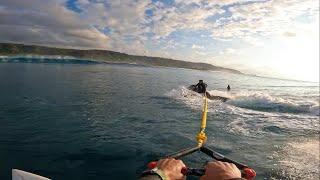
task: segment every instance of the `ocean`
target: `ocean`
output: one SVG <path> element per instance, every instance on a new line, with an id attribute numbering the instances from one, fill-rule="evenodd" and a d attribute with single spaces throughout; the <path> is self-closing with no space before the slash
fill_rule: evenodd
<path id="1" fill-rule="evenodd" d="M 207 146 L 235 160 L 253 167 L 257 172 L 257 179 L 319 179 L 319 83 L 283 80 L 223 72 L 205 71 L 160 67 L 145 67 L 137 65 L 86 63 L 63 63 L 34 62 L 26 57 L 12 62 L 0 61 L 0 179 L 10 179 L 12 168 L 24 170 L 54 179 L 136 179 L 150 161 L 182 149 L 196 145 L 195 137 L 199 130 L 203 98 L 199 94 L 187 90 L 188 85 L 197 83 L 202 78 L 208 85 L 209 93 L 230 98 L 228 102 L 214 101 L 210 100 L 206 133 L 208 137 Z M 189 167 L 201 167 L 210 159 L 199 152 L 182 159 Z M 227 92 L 226 88 L 229 83 L 232 91 Z"/>

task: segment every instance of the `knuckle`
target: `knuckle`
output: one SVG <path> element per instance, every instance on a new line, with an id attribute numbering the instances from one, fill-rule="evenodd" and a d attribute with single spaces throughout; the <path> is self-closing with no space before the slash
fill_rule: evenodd
<path id="1" fill-rule="evenodd" d="M 231 166 L 234 168 L 238 167 L 234 164 L 232 163 L 231 163 Z"/>
<path id="2" fill-rule="evenodd" d="M 185 165 L 182 160 L 177 160 L 178 164 L 183 165 L 181 166 L 185 166 Z"/>
<path id="3" fill-rule="evenodd" d="M 157 165 L 158 163 L 158 165 L 163 163 L 164 161 L 165 160 L 162 159 L 158 160 Z"/>

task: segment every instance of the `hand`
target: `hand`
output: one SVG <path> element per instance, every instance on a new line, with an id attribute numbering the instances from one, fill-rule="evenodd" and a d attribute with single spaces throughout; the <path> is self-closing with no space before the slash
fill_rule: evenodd
<path id="1" fill-rule="evenodd" d="M 235 178 L 241 178 L 241 173 L 240 171 L 234 164 L 225 162 L 215 161 L 217 162 L 210 162 L 206 165 L 205 170 L 206 168 L 205 175 L 200 178 L 202 180 L 227 180 Z"/>
<path id="2" fill-rule="evenodd" d="M 172 158 L 168 158 L 166 159 L 162 159 L 158 161 L 157 166 L 157 167 L 163 171 L 166 176 L 168 180 L 177 180 L 184 179 L 184 175 L 181 173 L 181 169 L 186 166 L 185 165 L 181 160 L 177 160 Z"/>

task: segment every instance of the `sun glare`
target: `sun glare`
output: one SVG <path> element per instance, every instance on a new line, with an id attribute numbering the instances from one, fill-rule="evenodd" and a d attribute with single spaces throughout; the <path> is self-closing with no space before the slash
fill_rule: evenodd
<path id="1" fill-rule="evenodd" d="M 315 40 L 313 35 L 313 37 L 304 34 L 303 36 L 291 37 L 286 37 L 276 38 L 266 45 L 259 56 L 260 60 L 259 62 L 267 69 L 271 69 L 273 71 L 268 73 L 272 76 L 277 76 L 290 79 L 319 82 L 319 40 Z"/>

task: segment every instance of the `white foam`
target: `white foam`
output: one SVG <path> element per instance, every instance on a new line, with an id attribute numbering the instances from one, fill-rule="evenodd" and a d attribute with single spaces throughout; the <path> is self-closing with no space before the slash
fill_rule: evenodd
<path id="1" fill-rule="evenodd" d="M 225 97 L 230 99 L 226 103 L 233 106 L 252 110 L 256 111 L 269 112 L 292 113 L 296 114 L 297 113 L 303 113 L 318 116 L 320 116 L 319 102 L 315 101 L 311 102 L 306 100 L 304 101 L 302 100 L 298 101 L 290 99 L 285 99 L 280 97 L 276 97 L 266 93 L 258 92 L 253 92 L 243 91 L 238 93 L 215 90 L 210 90 L 208 91 L 211 95 Z M 166 95 L 182 101 L 192 108 L 198 108 L 202 103 L 201 99 L 201 95 L 197 93 L 187 89 L 188 88 L 182 86 L 178 89 L 174 89 L 169 92 Z M 221 104 L 220 100 L 215 102 L 216 103 Z"/>
<path id="2" fill-rule="evenodd" d="M 228 124 L 226 130 L 234 134 L 239 134 L 248 136 L 250 135 L 250 131 L 251 129 L 246 122 L 242 119 L 235 119 L 234 121 Z"/>
<path id="3" fill-rule="evenodd" d="M 17 56 L 0 56 L 0 59 L 12 59 L 19 58 L 34 59 L 67 59 L 65 60 L 70 59 L 76 59 L 75 57 L 71 56 L 54 55 L 23 55 L 19 56 L 19 55 Z"/>
<path id="4" fill-rule="evenodd" d="M 239 92 L 241 93 L 234 94 L 232 95 L 231 100 L 227 102 L 228 104 L 243 108 L 251 109 L 261 111 L 273 112 L 294 113 L 306 113 L 319 116 L 320 112 L 319 111 L 319 104 L 316 102 L 300 101 L 296 101 L 288 100 L 278 97 L 274 97 L 266 93 L 258 92 Z"/>
<path id="5" fill-rule="evenodd" d="M 187 89 L 186 87 L 182 86 L 178 88 L 180 89 L 174 89 L 167 93 L 166 92 L 166 96 L 168 96 L 183 102 L 191 108 L 194 109 L 198 109 L 202 107 L 202 98 L 203 98 L 201 94 L 197 93 Z"/>
<path id="6" fill-rule="evenodd" d="M 316 131 L 319 127 L 318 117 L 314 117 L 315 113 L 317 116 L 319 106 L 313 105 L 315 106 L 309 105 L 304 106 L 298 104 L 302 102 L 287 101 L 281 98 L 273 97 L 267 94 L 255 92 L 247 92 L 233 93 L 223 92 L 215 90 L 209 92 L 221 96 L 227 96 L 231 99 L 225 103 L 218 101 L 209 101 L 208 111 L 222 118 L 226 114 L 225 125 L 224 127 L 229 133 L 247 136 L 259 136 L 268 134 L 281 135 L 284 133 L 289 133 L 293 132 L 298 133 L 302 133 L 307 130 L 311 132 Z M 203 105 L 202 95 L 189 90 L 184 87 L 179 87 L 181 88 L 171 90 L 166 95 L 180 101 L 195 110 L 201 110 Z M 279 106 L 282 111 L 278 112 Z M 259 108 L 264 107 L 261 109 L 257 109 L 256 104 Z M 270 109 L 263 109 L 266 107 Z"/>
<path id="7" fill-rule="evenodd" d="M 208 91 L 211 95 L 225 97 L 231 99 L 234 97 L 233 94 L 227 91 L 212 90 L 208 90 Z"/>
<path id="8" fill-rule="evenodd" d="M 297 141 L 288 143 L 283 149 L 282 158 L 279 163 L 284 175 L 291 179 L 320 179 L 319 166 L 320 166 L 319 139 L 304 139 Z"/>

